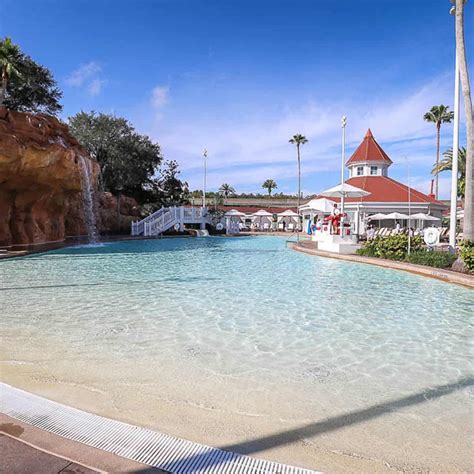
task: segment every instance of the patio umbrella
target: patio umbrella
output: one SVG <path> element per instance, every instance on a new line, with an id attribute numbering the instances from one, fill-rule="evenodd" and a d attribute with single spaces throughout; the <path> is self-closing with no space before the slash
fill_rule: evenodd
<path id="1" fill-rule="evenodd" d="M 344 183 L 336 186 L 320 193 L 321 196 L 330 197 L 342 197 L 351 198 L 364 197 L 372 194 L 369 192 L 346 183 Z"/>
<path id="2" fill-rule="evenodd" d="M 371 193 L 362 189 L 355 187 L 344 182 L 319 194 L 322 196 L 329 197 L 341 197 L 341 213 L 342 215 L 340 225 L 340 235 L 343 236 L 344 206 L 344 198 L 351 198 L 364 197 L 370 195 Z"/>
<path id="3" fill-rule="evenodd" d="M 368 216 L 368 220 L 382 220 L 387 219 L 387 215 L 382 213 L 378 213 Z"/>
<path id="4" fill-rule="evenodd" d="M 378 213 L 368 216 L 368 221 L 377 220 L 379 221 L 378 223 L 380 229 L 381 225 L 381 220 L 387 219 L 387 215 L 382 213 Z"/>
<path id="5" fill-rule="evenodd" d="M 386 214 L 385 219 L 395 219 L 393 220 L 401 219 L 405 219 L 405 220 L 414 218 L 412 217 L 414 216 L 408 216 L 408 215 L 396 212 L 393 212 L 389 214 Z"/>
<path id="6" fill-rule="evenodd" d="M 305 204 L 300 207 L 300 211 L 318 211 L 324 213 L 329 213 L 333 210 L 334 201 L 324 198 L 317 198 L 311 200 Z"/>
<path id="7" fill-rule="evenodd" d="M 412 214 L 410 217 L 410 219 L 415 219 L 423 221 L 438 221 L 441 219 L 427 214 L 422 213 L 418 213 L 416 214 Z"/>

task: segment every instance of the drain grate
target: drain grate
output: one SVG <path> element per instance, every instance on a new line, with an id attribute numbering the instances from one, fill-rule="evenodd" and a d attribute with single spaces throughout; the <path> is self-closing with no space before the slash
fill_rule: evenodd
<path id="1" fill-rule="evenodd" d="M 87 445 L 176 474 L 204 473 L 293 474 L 317 474 L 314 471 L 263 460 L 195 443 L 171 436 L 88 413 L 32 394 L 0 382 L 1 398 L 0 411 L 6 415 L 50 432 Z"/>

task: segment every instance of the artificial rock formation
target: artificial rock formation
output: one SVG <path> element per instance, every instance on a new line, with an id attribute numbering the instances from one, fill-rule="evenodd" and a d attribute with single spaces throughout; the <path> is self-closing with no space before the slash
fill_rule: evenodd
<path id="1" fill-rule="evenodd" d="M 91 171 L 92 180 L 96 184 L 100 166 L 89 157 L 86 151 L 70 134 L 67 126 L 54 117 L 9 111 L 0 107 L 0 246 L 32 244 L 57 241 L 61 241 L 68 237 L 86 235 L 81 180 L 83 175 L 81 169 L 81 160 L 85 160 Z M 112 196 L 107 196 L 98 196 L 97 203 L 108 203 L 103 209 L 99 208 L 98 213 L 106 222 L 112 221 L 110 208 L 115 203 L 115 224 L 109 228 L 102 226 L 100 230 L 111 231 L 119 228 L 116 224 L 120 219 L 121 227 L 129 224 L 131 218 L 117 219 L 117 203 Z M 140 216 L 136 203 L 127 201 L 120 212 L 133 210 L 133 215 Z"/>

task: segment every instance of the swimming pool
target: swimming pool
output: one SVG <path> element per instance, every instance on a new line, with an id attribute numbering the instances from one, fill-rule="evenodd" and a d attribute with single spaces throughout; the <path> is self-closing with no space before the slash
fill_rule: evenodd
<path id="1" fill-rule="evenodd" d="M 283 239 L 271 237 L 212 238 L 114 242 L 95 246 L 71 247 L 25 258 L 0 261 L 1 330 L 2 334 L 1 364 L 3 381 L 75 406 L 215 446 L 232 446 L 280 433 L 280 439 L 269 442 L 256 455 L 319 469 L 338 470 L 348 464 L 363 471 L 403 465 L 444 470 L 449 467 L 468 470 L 473 467 L 469 458 L 472 418 L 472 339 L 474 291 L 411 274 L 364 265 L 308 256 L 287 249 Z M 297 435 L 289 432 L 307 427 Z"/>

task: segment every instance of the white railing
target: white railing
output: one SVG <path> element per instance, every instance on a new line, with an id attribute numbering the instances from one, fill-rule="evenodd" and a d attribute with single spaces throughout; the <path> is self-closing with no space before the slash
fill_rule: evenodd
<path id="1" fill-rule="evenodd" d="M 207 209 L 203 208 L 186 207 L 182 206 L 178 207 L 174 206 L 175 207 L 163 207 L 140 221 L 135 221 L 131 223 L 131 236 L 137 236 L 141 235 L 146 236 L 157 236 L 168 230 L 175 224 L 179 224 L 181 229 L 185 223 L 206 223 Z"/>

